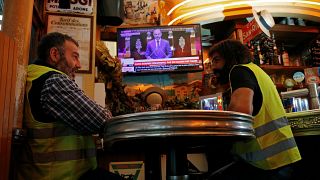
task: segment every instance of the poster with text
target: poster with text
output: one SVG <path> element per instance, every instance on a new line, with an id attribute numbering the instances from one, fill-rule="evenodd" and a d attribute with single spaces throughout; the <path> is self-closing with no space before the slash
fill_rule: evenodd
<path id="1" fill-rule="evenodd" d="M 50 12 L 58 12 L 73 13 L 92 14 L 93 10 L 93 1 L 91 0 L 68 1 L 64 1 L 60 2 L 59 0 L 48 0 L 46 3 L 46 10 Z"/>
<path id="2" fill-rule="evenodd" d="M 49 14 L 48 16 L 47 33 L 52 32 L 58 32 L 69 35 L 73 38 L 78 41 L 79 45 L 79 49 L 81 68 L 79 71 L 81 73 L 91 73 L 92 69 L 92 55 L 91 51 L 92 47 L 92 17 L 88 16 L 73 16 L 63 15 Z"/>

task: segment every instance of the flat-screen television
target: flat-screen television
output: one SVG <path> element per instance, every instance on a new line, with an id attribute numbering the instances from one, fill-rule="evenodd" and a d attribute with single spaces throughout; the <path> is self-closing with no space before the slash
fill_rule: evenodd
<path id="1" fill-rule="evenodd" d="M 123 73 L 146 73 L 179 72 L 203 71 L 203 64 L 201 40 L 201 30 L 199 24 L 191 24 L 189 25 L 159 26 L 140 27 L 120 28 L 117 29 L 117 55 L 121 60 Z"/>

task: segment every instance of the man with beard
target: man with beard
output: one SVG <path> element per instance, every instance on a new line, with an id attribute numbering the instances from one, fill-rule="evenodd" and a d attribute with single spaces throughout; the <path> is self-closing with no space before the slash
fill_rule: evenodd
<path id="1" fill-rule="evenodd" d="M 282 103 L 276 88 L 269 76 L 259 67 L 251 62 L 253 57 L 252 57 L 248 48 L 239 41 L 233 40 L 224 40 L 210 48 L 209 55 L 213 65 L 213 70 L 221 84 L 230 84 L 231 91 L 231 95 L 227 110 L 245 113 L 253 116 L 253 127 L 255 131 L 255 138 L 244 141 L 233 143 L 232 152 L 234 162 L 229 164 L 224 171 L 211 176 L 212 179 L 233 179 L 231 180 L 253 179 L 266 180 L 275 179 L 279 180 L 292 178 L 292 163 L 299 161 L 301 157 L 290 127 L 288 123 Z M 210 169 L 211 159 L 208 159 Z"/>
<path id="2" fill-rule="evenodd" d="M 155 29 L 153 32 L 154 39 L 149 41 L 147 44 L 145 55 L 147 59 L 156 59 L 167 58 L 171 58 L 172 56 L 172 52 L 169 41 L 162 38 L 162 33 L 160 29 Z"/>
<path id="3" fill-rule="evenodd" d="M 23 125 L 27 132 L 26 142 L 22 146 L 17 175 L 18 179 L 68 179 L 72 180 L 81 179 L 120 179 L 122 178 L 101 168 L 97 168 L 96 154 L 96 150 L 92 135 L 103 132 L 105 121 L 112 117 L 110 111 L 97 104 L 86 96 L 74 81 L 76 71 L 81 68 L 79 56 L 79 45 L 72 37 L 56 32 L 47 34 L 41 40 L 38 47 L 38 59 L 35 63 L 28 66 L 25 99 L 25 105 Z"/>

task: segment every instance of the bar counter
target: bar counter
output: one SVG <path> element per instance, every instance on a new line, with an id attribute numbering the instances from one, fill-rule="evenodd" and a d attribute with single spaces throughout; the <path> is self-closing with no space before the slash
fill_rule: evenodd
<path id="1" fill-rule="evenodd" d="M 320 118 L 320 109 L 316 109 L 307 111 L 287 113 L 288 120 L 292 128 L 293 133 L 301 155 L 302 159 L 295 164 L 295 179 L 307 179 L 305 180 L 314 179 L 320 179 L 320 176 L 318 166 L 315 164 L 319 164 L 320 160 Z"/>
<path id="2" fill-rule="evenodd" d="M 303 136 L 316 135 L 320 135 L 320 109 L 314 109 L 316 110 L 312 110 L 297 112 L 287 113 L 287 116 L 293 132 L 294 134 L 294 136 Z"/>

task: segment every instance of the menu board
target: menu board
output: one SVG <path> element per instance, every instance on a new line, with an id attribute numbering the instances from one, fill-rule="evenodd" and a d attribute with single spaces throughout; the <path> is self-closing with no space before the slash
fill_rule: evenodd
<path id="1" fill-rule="evenodd" d="M 319 38 L 315 40 L 312 44 L 310 48 L 311 54 L 311 63 L 312 61 L 311 65 L 316 67 L 320 66 L 320 38 Z"/>

